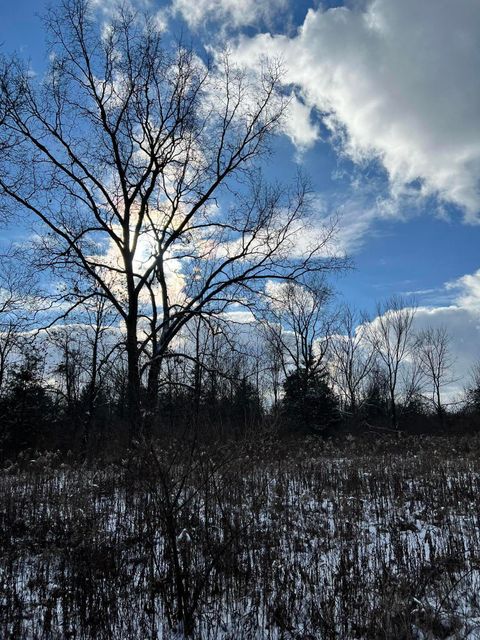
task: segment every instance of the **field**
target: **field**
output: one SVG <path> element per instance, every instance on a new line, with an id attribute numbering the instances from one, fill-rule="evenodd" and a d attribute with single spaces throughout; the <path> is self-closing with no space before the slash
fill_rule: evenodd
<path id="1" fill-rule="evenodd" d="M 110 638 L 119 640 L 135 638 L 270 639 L 480 639 L 480 441 L 474 439 L 410 438 L 369 438 L 334 443 L 320 440 L 275 444 L 266 440 L 207 449 L 183 443 L 141 448 L 115 462 L 79 464 L 60 454 L 31 455 L 5 464 L 0 474 L 0 637 L 16 639 Z"/>

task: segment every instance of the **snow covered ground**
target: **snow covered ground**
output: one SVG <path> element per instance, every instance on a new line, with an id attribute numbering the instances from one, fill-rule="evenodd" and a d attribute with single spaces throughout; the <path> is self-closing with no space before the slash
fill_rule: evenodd
<path id="1" fill-rule="evenodd" d="M 8 465 L 0 474 L 0 638 L 179 638 L 187 609 L 194 622 L 193 637 L 205 639 L 418 639 L 480 639 L 480 446 L 477 441 L 408 438 L 398 442 L 352 441 L 339 447 L 318 441 L 288 446 L 260 445 L 218 462 L 209 452 L 199 452 L 187 463 L 179 458 L 171 465 L 168 455 L 155 457 L 155 464 L 136 459 L 96 470 L 43 456 Z"/>

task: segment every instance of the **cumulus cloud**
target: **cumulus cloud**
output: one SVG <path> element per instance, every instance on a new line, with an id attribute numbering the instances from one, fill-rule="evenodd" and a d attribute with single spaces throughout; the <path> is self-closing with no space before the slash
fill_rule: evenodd
<path id="1" fill-rule="evenodd" d="M 308 107 L 318 111 L 341 151 L 358 164 L 376 157 L 387 171 L 393 196 L 401 194 L 414 183 L 420 194 L 455 204 L 463 209 L 468 222 L 480 222 L 480 130 L 478 126 L 480 111 L 480 48 L 477 43 L 480 30 L 480 5 L 477 0 L 368 0 L 349 7 L 309 9 L 303 24 L 295 36 L 262 34 L 251 38 L 242 35 L 236 46 L 236 54 L 243 63 L 254 67 L 262 56 L 282 57 L 286 67 L 284 82 L 297 87 Z M 314 144 L 315 135 L 306 138 L 306 144 Z"/>
<path id="2" fill-rule="evenodd" d="M 480 314 L 480 269 L 472 274 L 467 274 L 446 284 L 447 290 L 455 292 L 458 304 L 469 309 L 478 311 Z"/>

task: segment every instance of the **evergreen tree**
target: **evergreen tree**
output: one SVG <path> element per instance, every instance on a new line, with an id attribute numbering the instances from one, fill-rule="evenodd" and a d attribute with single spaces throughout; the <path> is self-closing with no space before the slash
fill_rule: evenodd
<path id="1" fill-rule="evenodd" d="M 241 430 L 251 427 L 259 423 L 263 415 L 263 409 L 261 399 L 257 389 L 252 383 L 248 381 L 246 377 L 242 377 L 236 386 L 231 407 L 232 420 L 235 426 Z"/>
<path id="2" fill-rule="evenodd" d="M 34 353 L 28 353 L 21 364 L 13 369 L 8 392 L 3 399 L 1 408 L 5 445 L 6 449 L 17 451 L 30 447 L 34 448 L 43 446 L 48 431 L 51 431 L 55 420 L 53 401 L 42 383 L 42 360 L 40 356 Z"/>
<path id="3" fill-rule="evenodd" d="M 339 423 L 339 405 L 338 400 L 327 381 L 326 375 L 311 368 L 300 367 L 289 374 L 284 383 L 283 412 L 288 430 L 296 432 L 311 433 L 328 433 Z"/>

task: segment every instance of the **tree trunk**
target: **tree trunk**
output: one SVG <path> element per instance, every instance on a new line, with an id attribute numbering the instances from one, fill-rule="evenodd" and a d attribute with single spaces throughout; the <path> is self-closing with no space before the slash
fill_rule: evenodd
<path id="1" fill-rule="evenodd" d="M 95 330 L 92 348 L 91 374 L 88 388 L 87 403 L 87 407 L 83 431 L 82 445 L 84 455 L 86 455 L 88 450 L 91 432 L 94 421 L 95 405 L 97 393 L 98 358 L 99 330 L 100 332 L 99 323 L 98 321 Z"/>
<path id="2" fill-rule="evenodd" d="M 130 440 L 136 438 L 140 435 L 141 425 L 141 402 L 140 383 L 138 353 L 137 336 L 137 313 L 130 313 L 126 323 L 127 335 L 126 347 L 127 349 L 127 366 L 128 370 L 127 381 L 127 410 Z"/>
<path id="3" fill-rule="evenodd" d="M 437 414 L 439 422 L 441 428 L 443 428 L 444 424 L 444 412 L 443 407 L 441 403 L 440 387 L 438 384 L 436 387 L 436 406 Z"/>
<path id="4" fill-rule="evenodd" d="M 354 390 L 350 389 L 350 411 L 353 418 L 357 418 L 357 408 L 356 395 Z"/>
<path id="5" fill-rule="evenodd" d="M 392 428 L 395 430 L 399 429 L 398 428 L 397 409 L 395 397 L 395 392 L 391 391 L 390 395 L 391 409 L 391 416 Z"/>
<path id="6" fill-rule="evenodd" d="M 158 389 L 161 366 L 161 358 L 157 356 L 153 360 L 149 368 L 148 374 L 147 393 L 144 421 L 143 422 L 143 430 L 145 435 L 151 435 L 155 416 L 157 415 L 158 409 Z"/>

